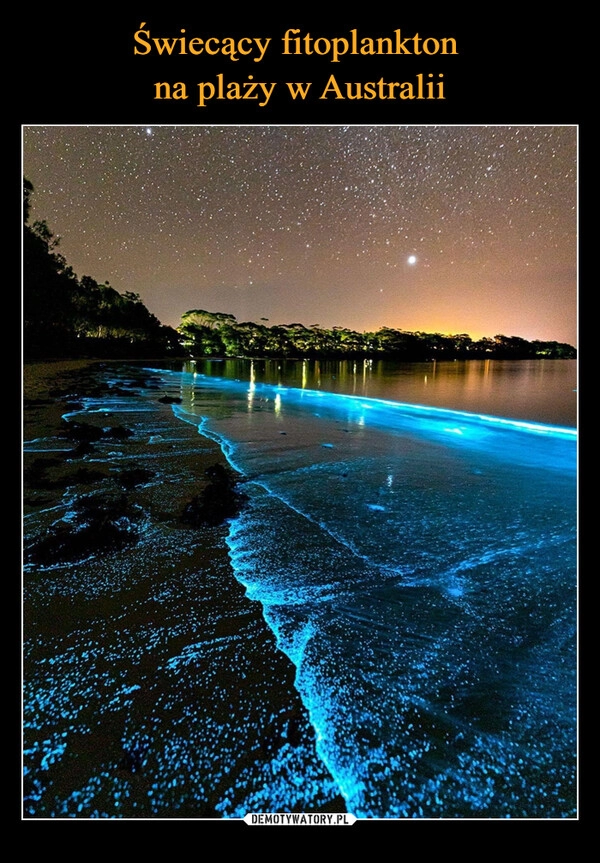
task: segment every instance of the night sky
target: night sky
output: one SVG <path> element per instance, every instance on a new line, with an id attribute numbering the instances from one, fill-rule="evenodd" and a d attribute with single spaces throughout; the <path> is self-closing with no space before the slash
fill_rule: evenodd
<path id="1" fill-rule="evenodd" d="M 347 327 L 362 332 L 386 326 L 412 331 L 470 334 L 474 338 L 499 334 L 577 344 L 577 126 L 36 126 L 23 129 L 23 173 L 34 185 L 31 221 L 42 218 L 61 239 L 59 249 L 78 276 L 88 275 L 119 290 L 139 293 L 147 308 L 164 323 L 177 327 L 184 312 L 195 308 L 231 313 L 241 320 Z"/>

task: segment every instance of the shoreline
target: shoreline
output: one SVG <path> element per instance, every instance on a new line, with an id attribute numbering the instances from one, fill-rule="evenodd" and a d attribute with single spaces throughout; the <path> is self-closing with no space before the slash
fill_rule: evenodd
<path id="1" fill-rule="evenodd" d="M 139 361 L 76 360 L 25 363 L 23 378 L 23 401 L 25 554 L 35 547 L 53 551 L 51 560 L 26 562 L 23 580 L 23 627 L 25 818 L 238 818 L 251 811 L 344 812 L 345 805 L 315 749 L 314 732 L 294 683 L 295 668 L 278 649 L 259 604 L 248 599 L 232 570 L 226 543 L 227 525 L 188 527 L 179 519 L 186 502 L 206 486 L 205 468 L 215 464 L 229 465 L 218 445 L 176 418 L 159 381 L 141 370 Z M 75 555 L 72 543 L 42 544 L 70 524 L 81 500 L 97 501 L 101 494 L 125 507 L 116 522 L 127 523 L 128 534 L 107 550 L 97 547 Z M 65 412 L 91 438 L 90 425 L 102 436 L 92 442 L 63 438 Z"/>

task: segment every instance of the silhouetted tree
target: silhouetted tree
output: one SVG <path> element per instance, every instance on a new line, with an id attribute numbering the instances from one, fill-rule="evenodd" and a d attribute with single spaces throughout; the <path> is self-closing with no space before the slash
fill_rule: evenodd
<path id="1" fill-rule="evenodd" d="M 23 332 L 25 357 L 98 355 L 103 356 L 141 356 L 184 355 L 179 334 L 170 327 L 165 327 L 144 305 L 139 294 L 129 291 L 121 294 L 105 282 L 102 286 L 89 276 L 77 277 L 62 255 L 58 253 L 59 238 L 54 236 L 45 221 L 36 221 L 30 226 L 31 197 L 35 188 L 25 177 L 23 185 L 24 229 L 23 254 Z"/>

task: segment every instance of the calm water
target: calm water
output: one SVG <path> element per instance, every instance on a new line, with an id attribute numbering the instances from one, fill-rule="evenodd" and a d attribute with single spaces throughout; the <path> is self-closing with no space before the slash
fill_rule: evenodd
<path id="1" fill-rule="evenodd" d="M 319 751 L 345 798 L 349 811 L 360 817 L 573 817 L 576 810 L 576 364 L 567 361 L 404 364 L 228 361 L 187 364 L 183 370 L 160 372 L 165 383 L 182 395 L 174 414 L 220 444 L 233 466 L 243 474 L 250 505 L 230 524 L 229 545 L 232 565 L 249 596 L 262 604 L 264 616 L 297 670 L 296 683 L 317 732 Z M 234 808 L 225 816 L 242 817 Z"/>
<path id="2" fill-rule="evenodd" d="M 242 360 L 230 359 L 221 361 L 198 361 L 192 370 L 210 377 L 221 377 L 276 384 L 299 388 L 341 393 L 394 401 L 442 407 L 457 410 L 530 420 L 558 425 L 575 426 L 577 421 L 577 363 L 573 361 L 486 361 L 411 363 L 396 363 L 388 361 L 328 361 Z"/>

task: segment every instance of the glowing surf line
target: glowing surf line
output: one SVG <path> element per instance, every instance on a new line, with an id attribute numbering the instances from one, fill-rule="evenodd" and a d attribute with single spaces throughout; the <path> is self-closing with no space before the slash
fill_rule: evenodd
<path id="1" fill-rule="evenodd" d="M 416 415 L 423 414 L 432 414 L 435 418 L 452 417 L 471 421 L 475 420 L 516 430 L 577 440 L 577 428 L 559 426 L 531 421 L 471 412 L 433 406 L 401 402 L 372 397 L 359 397 L 351 394 L 305 389 L 297 387 L 283 387 L 278 384 L 259 383 L 219 377 L 208 376 L 203 374 L 186 372 L 166 372 L 181 378 L 189 377 L 193 383 L 217 384 L 224 388 L 236 390 L 251 386 L 253 393 L 270 392 L 280 395 L 290 393 L 297 397 L 300 401 L 305 398 L 330 398 L 333 402 L 337 400 L 351 403 L 361 408 L 369 410 L 379 406 Z"/>
<path id="2" fill-rule="evenodd" d="M 232 456 L 235 446 L 225 439 L 206 427 L 211 417 L 202 417 L 198 429 L 200 434 L 218 443 L 231 466 L 250 483 L 262 489 L 270 496 L 277 499 L 289 509 L 295 513 L 319 528 L 341 546 L 363 562 L 380 570 L 398 575 L 406 575 L 410 571 L 398 569 L 371 561 L 366 555 L 362 554 L 346 541 L 333 533 L 329 527 L 298 508 L 279 493 L 271 489 L 266 482 L 256 478 L 249 477 L 235 461 Z M 177 406 L 173 406 L 174 412 Z"/>
<path id="3" fill-rule="evenodd" d="M 382 399 L 358 398 L 352 395 L 291 388 L 286 392 L 296 404 L 303 399 L 321 401 L 330 395 L 332 404 L 349 402 L 363 411 L 371 411 L 380 406 L 388 410 L 403 411 L 410 417 L 429 415 L 433 419 L 468 419 L 472 426 L 478 422 L 489 423 L 491 427 L 511 431 L 541 434 L 544 438 L 557 437 L 566 443 L 577 440 L 576 429 L 545 424 L 420 405 L 413 405 Z M 328 758 L 327 711 L 313 701 L 310 674 L 306 681 L 308 687 L 304 694 L 300 684 L 302 679 L 298 664 L 280 647 L 295 666 L 299 690 L 316 733 L 316 749 L 347 802 L 354 800 L 360 809 L 364 784 L 354 779 L 342 763 L 338 764 L 334 750 Z M 208 428 L 211 417 L 194 415 L 173 405 L 172 409 L 178 418 L 195 425 L 199 433 L 217 443 L 232 467 L 250 482 L 278 500 L 285 506 L 314 524 L 360 559 L 379 570 L 390 569 L 370 562 L 367 557 L 357 553 L 345 542 L 340 540 L 326 527 L 300 511 L 258 479 L 252 479 L 236 465 L 235 450 L 240 446 Z M 441 574 L 441 580 L 482 563 L 501 558 L 515 548 L 484 552 L 482 557 L 472 557 Z M 202 391 L 203 384 L 212 385 L 213 390 L 248 391 L 249 383 L 196 375 L 202 377 L 197 390 Z M 251 384 L 253 394 L 262 393 L 268 402 L 270 393 L 282 393 L 281 387 L 267 384 Z M 311 631 L 304 631 L 298 645 L 299 649 L 296 659 L 301 662 L 307 646 L 311 639 Z M 264 616 L 268 623 L 269 606 L 261 601 Z M 455 723 L 455 718 L 442 714 L 443 721 Z M 281 645 L 276 626 L 269 625 Z M 456 433 L 457 429 L 443 429 L 443 431 Z M 417 703 L 430 704 L 419 697 Z M 537 546 L 525 545 L 527 549 Z M 278 605 L 272 604 L 274 612 Z M 369 812 L 365 817 L 373 817 Z M 312 601 L 319 602 L 321 598 Z"/>

